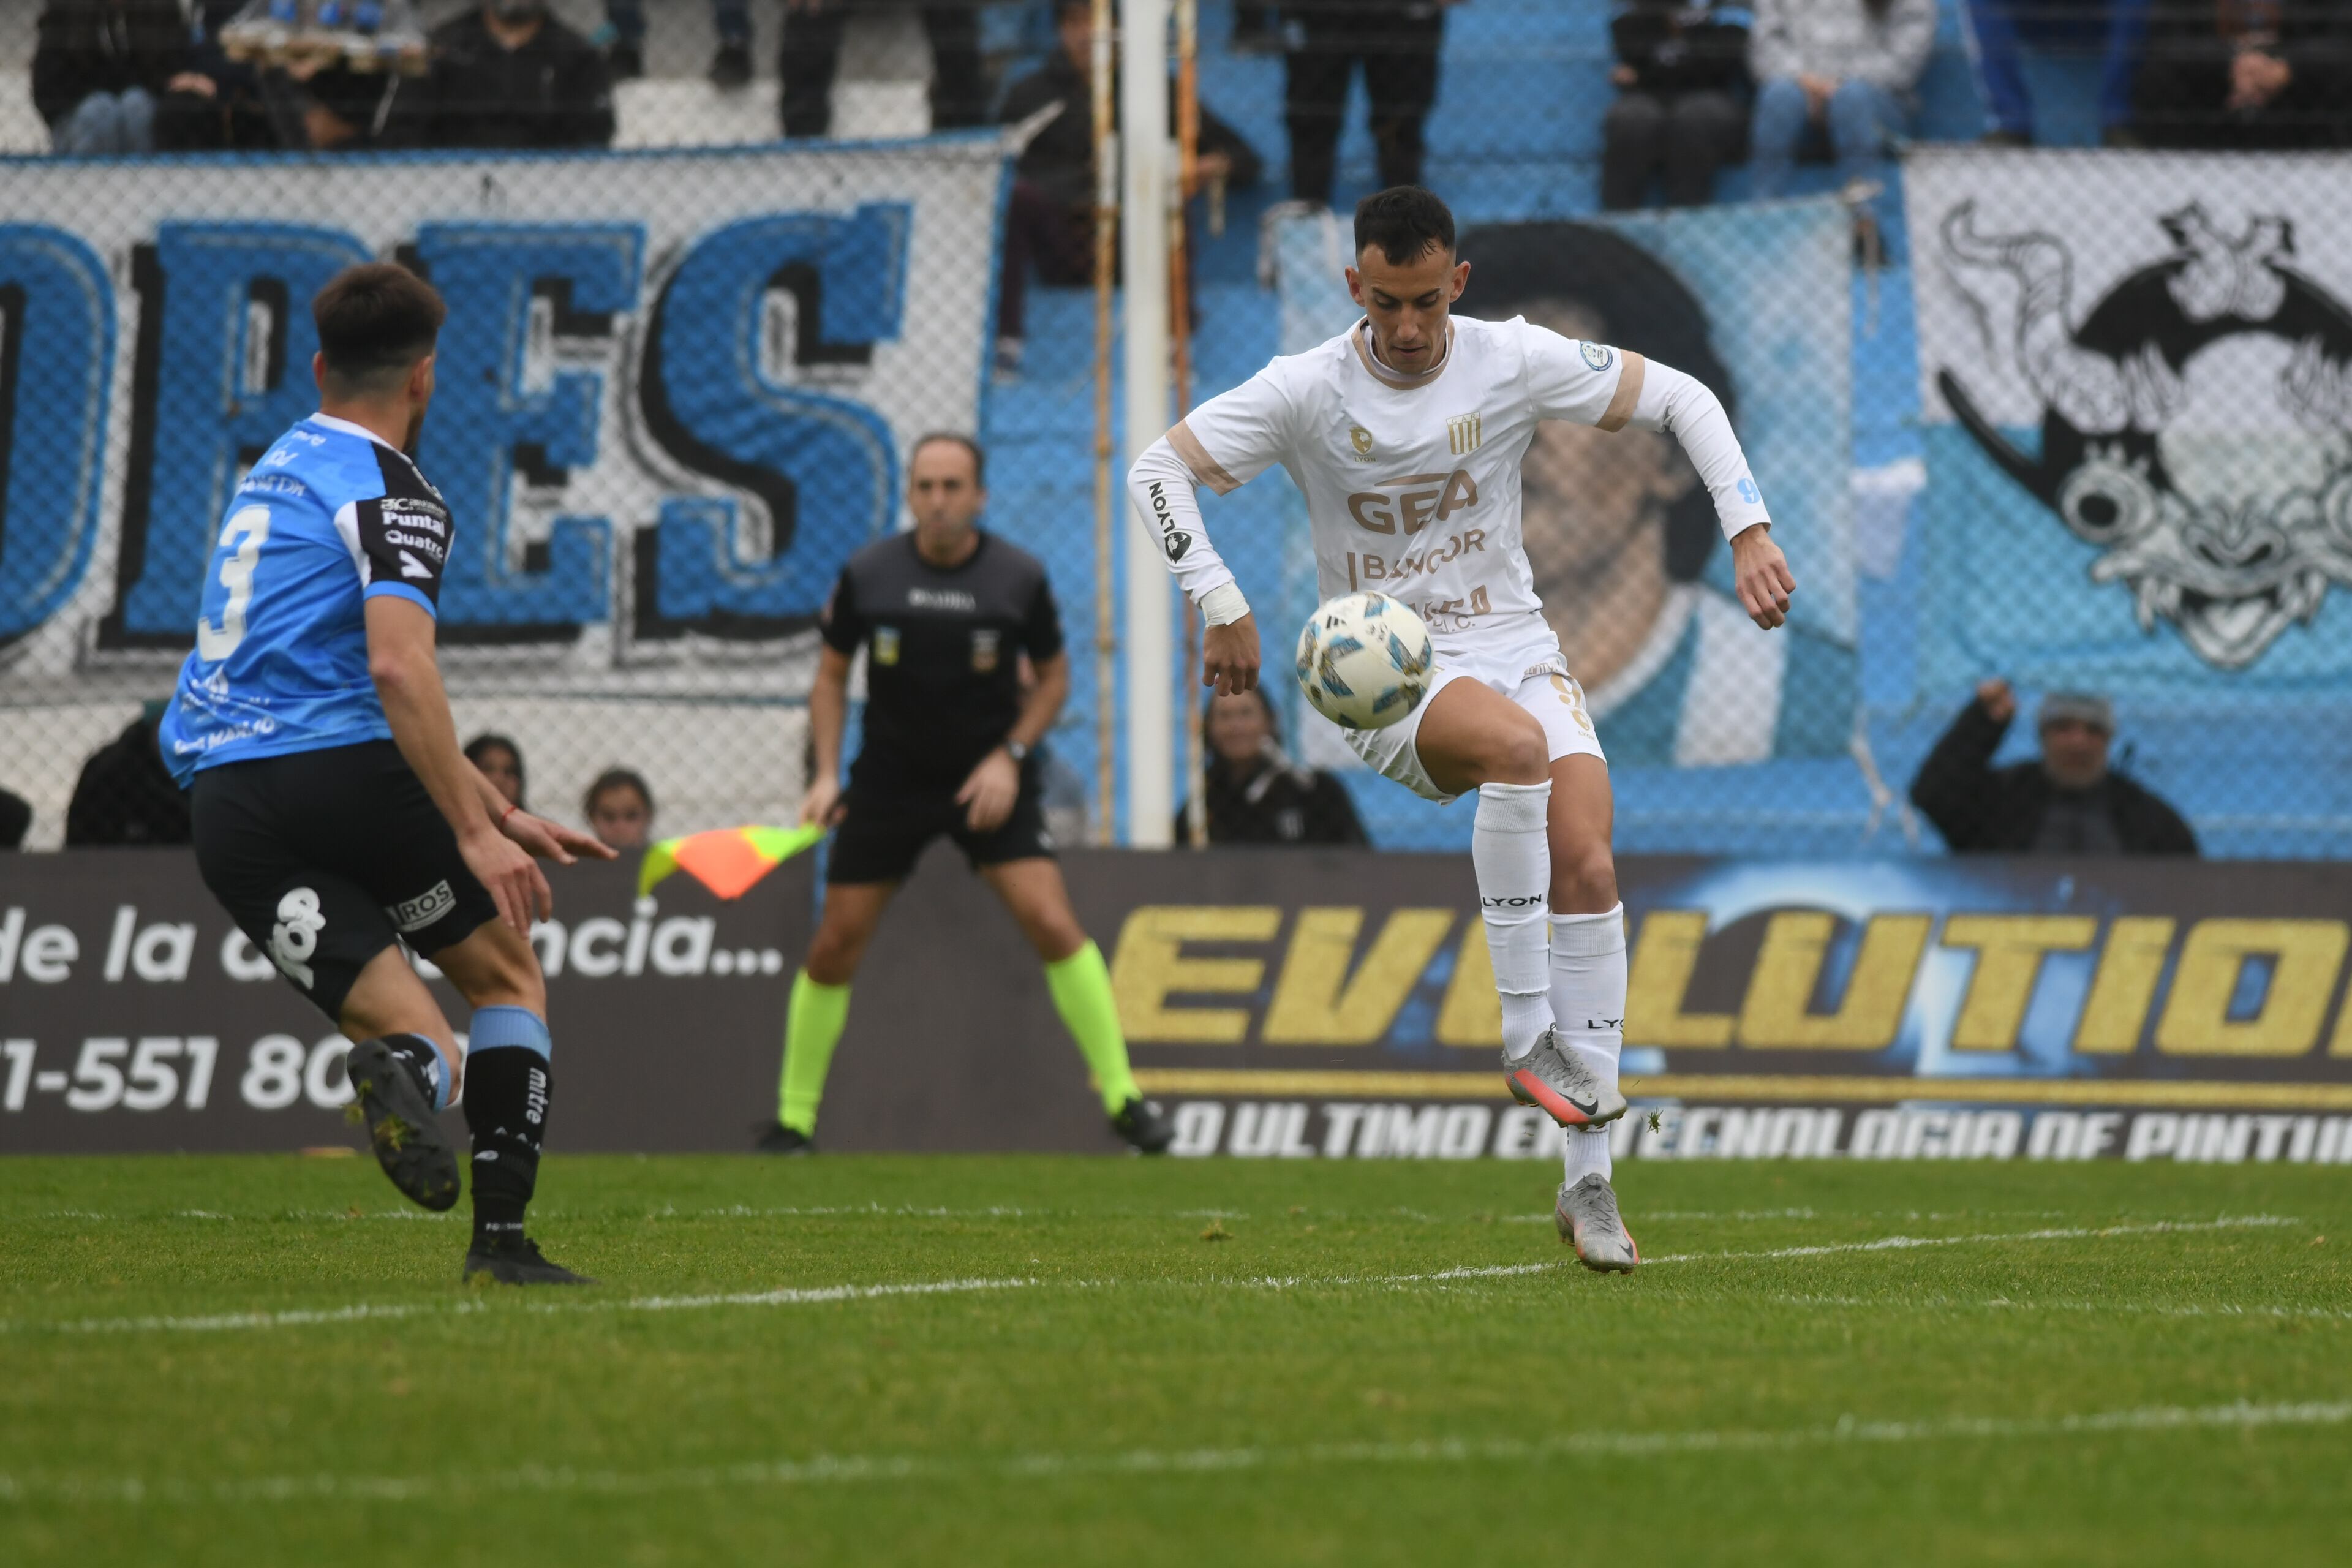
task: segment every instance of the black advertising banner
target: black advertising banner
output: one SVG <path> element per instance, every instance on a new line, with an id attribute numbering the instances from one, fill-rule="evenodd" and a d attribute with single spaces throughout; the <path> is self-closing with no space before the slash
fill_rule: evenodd
<path id="1" fill-rule="evenodd" d="M 269 1151 L 358 1142 L 341 1112 L 351 1095 L 341 1059 L 349 1045 L 236 929 L 201 884 L 191 855 L 170 850 L 96 850 L 0 857 L 0 1152 Z M 670 876 L 640 900 L 634 867 L 598 865 L 551 869 L 556 915 L 532 933 L 549 984 L 557 1092 L 550 1140 L 559 1149 L 619 1151 L 742 1147 L 742 1123 L 772 1102 L 785 991 L 810 930 L 811 872 L 805 860 L 786 863 L 734 902 L 719 901 L 686 876 Z M 445 983 L 434 987 L 461 1031 L 468 1015 Z"/>
<path id="2" fill-rule="evenodd" d="M 1622 1157 L 2097 1158 L 2352 1163 L 2352 1011 L 2346 1003 L 2352 871 L 2329 864 L 1931 859 L 1801 864 L 1642 858 L 1621 864 L 1631 939 L 1625 1088 L 1638 1107 L 1616 1132 Z M 1278 1157 L 1549 1157 L 1557 1142 L 1542 1118 L 1509 1102 L 1496 1066 L 1496 1010 L 1467 858 L 1338 850 L 1072 855 L 1064 863 L 1082 921 L 1106 950 L 1140 1081 L 1176 1113 L 1181 1153 Z M 0 875 L 0 1149 L 269 1149 L 342 1142 L 341 1042 L 227 926 L 183 857 L 162 851 L 12 857 Z M 584 868 L 558 874 L 559 921 L 540 930 L 561 1074 L 551 1142 L 570 1150 L 739 1150 L 772 1114 L 785 989 L 811 928 L 812 865 L 803 857 L 729 904 L 676 875 L 642 901 L 625 868 Z M 819 1140 L 831 1150 L 1116 1149 L 1027 947 L 987 889 L 940 848 L 898 898 L 864 965 L 824 1106 Z"/>

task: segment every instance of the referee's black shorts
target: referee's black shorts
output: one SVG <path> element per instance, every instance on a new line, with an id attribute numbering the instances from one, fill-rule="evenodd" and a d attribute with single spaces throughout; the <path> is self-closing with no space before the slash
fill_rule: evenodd
<path id="1" fill-rule="evenodd" d="M 198 772 L 192 791 L 192 829 L 198 866 L 205 884 L 255 945 L 331 1020 L 338 1021 L 348 993 L 365 964 L 401 938 L 427 957 L 464 939 L 497 916 L 496 904 L 465 863 L 450 827 L 392 741 L 379 741 L 223 764 Z"/>
<path id="2" fill-rule="evenodd" d="M 868 751 L 856 760 L 844 798 L 845 811 L 830 847 L 825 880 L 836 884 L 865 884 L 902 881 L 910 875 L 923 850 L 939 836 L 951 838 L 974 869 L 1025 858 L 1052 858 L 1053 843 L 1043 818 L 1039 771 L 1034 757 L 1020 765 L 1020 792 L 1007 818 L 992 831 L 976 832 L 968 826 L 965 807 L 953 799 L 961 781 L 941 784 L 914 777 Z"/>

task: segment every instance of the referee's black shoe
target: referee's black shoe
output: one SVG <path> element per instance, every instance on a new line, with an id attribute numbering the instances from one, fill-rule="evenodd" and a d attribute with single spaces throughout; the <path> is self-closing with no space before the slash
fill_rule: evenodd
<path id="1" fill-rule="evenodd" d="M 352 1106 L 367 1127 L 370 1144 L 382 1168 L 400 1192 L 430 1211 L 450 1210 L 461 1194 L 457 1155 L 443 1134 L 420 1073 L 380 1038 L 354 1045 L 347 1058 L 347 1072 L 354 1096 Z"/>
<path id="2" fill-rule="evenodd" d="M 1110 1119 L 1110 1125 L 1117 1134 L 1141 1152 L 1148 1154 L 1164 1153 L 1171 1144 L 1174 1134 L 1173 1124 L 1157 1104 L 1139 1097 L 1129 1100 Z"/>
<path id="3" fill-rule="evenodd" d="M 492 1283 L 522 1286 L 545 1285 L 595 1285 L 598 1281 L 573 1272 L 544 1258 L 536 1243 L 520 1236 L 511 1239 L 477 1240 L 468 1251 L 462 1270 L 462 1279 L 468 1284 Z"/>
<path id="4" fill-rule="evenodd" d="M 759 1136 L 755 1144 L 755 1152 L 770 1154 L 791 1156 L 811 1155 L 816 1152 L 814 1137 L 778 1121 L 758 1129 Z"/>

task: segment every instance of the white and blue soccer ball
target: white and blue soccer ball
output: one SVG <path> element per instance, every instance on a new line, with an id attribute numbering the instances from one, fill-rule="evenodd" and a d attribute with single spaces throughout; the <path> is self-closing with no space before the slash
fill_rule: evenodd
<path id="1" fill-rule="evenodd" d="M 1377 593 L 1358 593 L 1328 600 L 1309 617 L 1297 641 L 1296 672 L 1308 702 L 1325 717 L 1344 727 L 1359 730 L 1382 729 L 1411 715 L 1426 695 L 1433 674 L 1433 650 L 1422 616 L 1397 599 Z"/>

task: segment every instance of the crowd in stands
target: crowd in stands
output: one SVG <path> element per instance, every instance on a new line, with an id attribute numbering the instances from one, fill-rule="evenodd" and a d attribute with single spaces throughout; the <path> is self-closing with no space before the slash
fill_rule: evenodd
<path id="1" fill-rule="evenodd" d="M 643 74 L 648 8 L 644 0 L 606 0 L 604 24 L 590 37 L 549 11 L 549 0 L 448 0 L 423 44 L 416 74 L 325 50 L 259 58 L 225 45 L 253 0 L 44 0 L 33 67 L 34 99 L 58 152 L 89 155 L 219 149 L 598 148 L 614 138 L 613 82 Z M 1710 202 L 1720 169 L 1747 160 L 1758 196 L 1782 195 L 1800 162 L 1832 162 L 1850 192 L 1883 183 L 1883 161 L 1914 124 L 1918 85 L 1935 38 L 1937 0 L 1621 0 L 1611 26 L 1615 97 L 1602 114 L 1600 200 L 1605 209 Z M 2031 145 L 2037 126 L 2024 58 L 2030 47 L 2099 56 L 2098 121 L 2108 145 L 2247 150 L 2335 148 L 2352 143 L 2352 10 L 2331 0 L 1960 0 L 1985 109 L 1988 143 Z M 1328 205 L 1350 83 L 1360 71 L 1381 184 L 1419 182 L 1427 118 L 1436 100 L 1448 10 L 1475 0 L 1283 0 L 1234 6 L 1232 47 L 1283 54 L 1291 197 Z M 944 130 L 1012 121 L 1062 105 L 1022 161 L 1008 270 L 1061 284 L 1087 282 L 1091 270 L 1090 0 L 1024 0 L 1054 16 L 1060 48 L 997 93 L 982 59 L 979 12 L 993 0 L 917 5 L 932 49 L 931 124 Z M 777 46 L 783 135 L 825 135 L 845 32 L 854 12 L 885 0 L 786 0 Z M 722 89 L 744 87 L 754 74 L 750 0 L 709 0 L 718 48 L 708 75 Z M 1202 179 L 1246 189 L 1265 157 L 1211 113 L 1202 115 Z"/>

